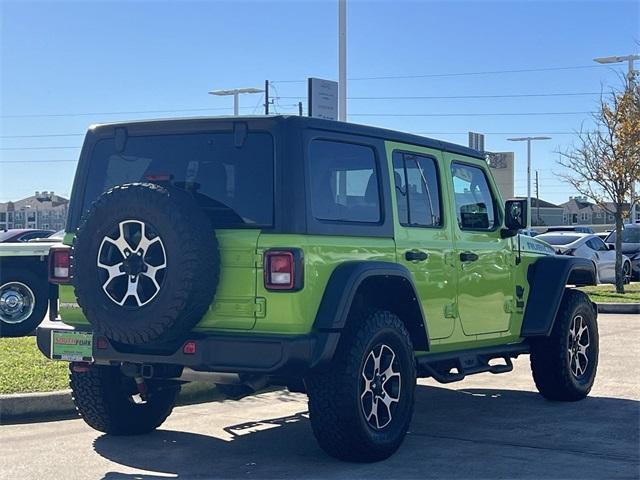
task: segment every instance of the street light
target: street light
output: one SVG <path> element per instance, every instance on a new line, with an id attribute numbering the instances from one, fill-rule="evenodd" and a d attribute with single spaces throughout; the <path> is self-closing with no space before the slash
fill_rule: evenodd
<path id="1" fill-rule="evenodd" d="M 610 64 L 628 62 L 627 80 L 628 78 L 627 88 L 630 92 L 633 89 L 635 76 L 634 65 L 634 60 L 640 60 L 640 55 L 632 55 L 603 57 L 595 58 L 594 61 L 601 64 Z M 631 223 L 636 223 L 636 205 L 634 202 L 630 214 L 630 219 Z M 632 183 L 631 200 L 635 197 L 635 183 Z"/>
<path id="2" fill-rule="evenodd" d="M 603 57 L 595 58 L 594 61 L 601 64 L 610 64 L 628 62 L 628 70 L 627 77 L 629 81 L 629 84 L 628 88 L 630 88 L 634 80 L 634 60 L 640 60 L 640 55 L 629 55 L 625 56 L 617 56 Z"/>
<path id="3" fill-rule="evenodd" d="M 541 136 L 536 137 L 527 137 L 507 138 L 508 141 L 527 141 L 527 211 L 526 228 L 529 229 L 531 228 L 531 141 L 542 140 L 550 140 L 552 137 Z"/>
<path id="4" fill-rule="evenodd" d="M 208 93 L 213 95 L 220 96 L 228 96 L 232 95 L 234 98 L 234 116 L 239 116 L 239 94 L 246 94 L 261 93 L 265 91 L 257 88 L 250 88 L 243 88 L 224 90 L 219 90 L 209 91 Z"/>

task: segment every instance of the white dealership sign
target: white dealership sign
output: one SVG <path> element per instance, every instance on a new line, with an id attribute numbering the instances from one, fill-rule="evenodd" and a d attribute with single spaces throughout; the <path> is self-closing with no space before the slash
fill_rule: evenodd
<path id="1" fill-rule="evenodd" d="M 314 78 L 308 78 L 308 116 L 331 120 L 338 120 L 338 82 Z"/>

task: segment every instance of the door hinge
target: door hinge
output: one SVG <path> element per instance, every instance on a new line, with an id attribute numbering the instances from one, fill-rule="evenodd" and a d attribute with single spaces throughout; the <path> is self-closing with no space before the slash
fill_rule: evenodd
<path id="1" fill-rule="evenodd" d="M 504 309 L 505 313 L 513 313 L 515 309 L 514 308 L 514 303 L 513 299 L 506 299 L 504 303 Z"/>
<path id="2" fill-rule="evenodd" d="M 457 318 L 458 316 L 458 307 L 456 303 L 453 303 L 445 305 L 444 310 L 444 314 L 445 318 Z"/>
<path id="3" fill-rule="evenodd" d="M 259 269 L 263 267 L 263 256 L 262 252 L 256 252 L 254 256 L 255 267 Z"/>
<path id="4" fill-rule="evenodd" d="M 257 318 L 264 318 L 266 315 L 266 299 L 261 297 L 259 297 L 255 299 L 254 308 L 254 313 Z"/>
<path id="5" fill-rule="evenodd" d="M 457 266 L 454 260 L 454 251 L 446 250 L 443 255 L 444 263 L 452 267 L 453 267 Z"/>

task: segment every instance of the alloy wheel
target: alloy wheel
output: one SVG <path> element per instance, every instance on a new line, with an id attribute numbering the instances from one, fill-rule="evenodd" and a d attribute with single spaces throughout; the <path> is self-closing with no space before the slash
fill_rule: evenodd
<path id="1" fill-rule="evenodd" d="M 590 337 L 588 325 L 582 315 L 576 315 L 572 320 L 569 332 L 568 345 L 568 350 L 570 366 L 573 376 L 579 379 L 584 376 L 589 365 L 588 350 L 590 346 Z"/>
<path id="2" fill-rule="evenodd" d="M 167 258 L 164 245 L 160 237 L 152 226 L 138 220 L 126 220 L 119 223 L 117 229 L 104 237 L 98 250 L 97 266 L 99 267 L 102 289 L 113 302 L 120 306 L 135 308 L 141 307 L 152 301 L 160 291 L 165 277 L 167 265 Z"/>
<path id="3" fill-rule="evenodd" d="M 400 400 L 401 384 L 401 375 L 399 371 L 399 360 L 391 347 L 385 344 L 380 344 L 370 351 L 364 363 L 361 374 L 361 391 L 360 400 L 362 411 L 369 425 L 376 430 L 380 430 L 386 427 L 391 421 Z"/>

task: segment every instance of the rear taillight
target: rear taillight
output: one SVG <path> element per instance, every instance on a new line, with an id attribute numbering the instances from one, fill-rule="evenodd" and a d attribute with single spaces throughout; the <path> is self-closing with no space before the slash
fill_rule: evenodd
<path id="1" fill-rule="evenodd" d="M 62 284 L 69 283 L 70 279 L 70 248 L 66 247 L 52 247 L 49 252 L 49 283 Z"/>
<path id="2" fill-rule="evenodd" d="M 264 261 L 264 281 L 266 290 L 279 290 L 296 291 L 301 289 L 303 285 L 303 276 L 302 251 L 298 249 L 292 249 L 290 250 L 270 250 L 265 252 Z"/>

